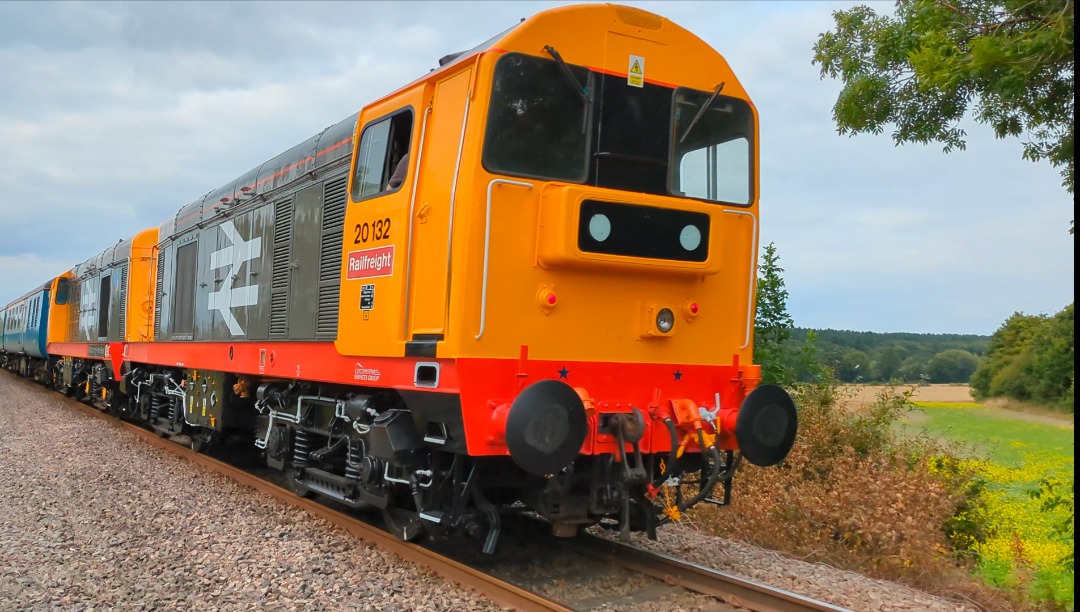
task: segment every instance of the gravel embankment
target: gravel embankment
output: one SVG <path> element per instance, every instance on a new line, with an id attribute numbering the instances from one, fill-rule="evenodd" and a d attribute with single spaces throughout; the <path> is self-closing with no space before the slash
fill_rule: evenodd
<path id="1" fill-rule="evenodd" d="M 111 610 L 197 609 L 202 610 L 499 610 L 497 605 L 422 568 L 385 553 L 316 518 L 154 448 L 129 433 L 61 404 L 60 398 L 39 387 L 0 372 L 0 610 L 104 609 Z"/>
<path id="2" fill-rule="evenodd" d="M 650 541 L 641 534 L 632 534 L 633 543 L 642 548 L 662 553 L 815 599 L 861 612 L 909 611 L 932 612 L 978 612 L 978 608 L 934 596 L 897 583 L 878 580 L 825 565 L 805 562 L 775 552 L 739 542 L 708 536 L 687 526 L 671 525 L 658 529 L 658 541 Z"/>
<path id="3" fill-rule="evenodd" d="M 61 397 L 0 371 L 0 610 L 102 609 L 119 610 L 183 609 L 228 610 L 499 610 L 497 605 L 427 570 L 383 552 L 318 519 L 156 449 L 111 424 L 63 405 Z M 636 537 L 638 545 L 856 610 L 964 610 L 963 606 L 904 587 L 828 567 L 794 560 L 770 551 L 702 535 L 691 528 L 672 526 L 661 529 L 659 543 Z M 636 609 L 615 600 L 601 609 Z M 669 609 L 712 609 L 679 602 Z"/>

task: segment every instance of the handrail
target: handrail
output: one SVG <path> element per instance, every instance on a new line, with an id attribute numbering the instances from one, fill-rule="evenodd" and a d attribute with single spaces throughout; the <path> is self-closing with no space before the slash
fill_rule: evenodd
<path id="1" fill-rule="evenodd" d="M 468 121 L 471 98 L 471 91 L 466 98 L 459 138 L 459 143 L 452 181 L 448 214 L 449 216 L 446 259 L 447 263 L 446 274 L 446 295 L 444 315 L 448 317 L 450 306 L 450 296 L 452 285 L 452 261 L 453 239 L 455 220 L 455 212 L 456 194 L 463 151 L 464 138 Z"/>
<path id="2" fill-rule="evenodd" d="M 480 318 L 480 328 L 475 337 L 478 341 L 484 334 L 486 321 L 486 304 L 488 281 L 490 244 L 491 214 L 493 187 L 498 184 L 504 184 L 525 187 L 530 189 L 534 187 L 533 183 L 503 179 L 494 179 L 488 183 L 486 207 L 483 273 Z"/>
<path id="3" fill-rule="evenodd" d="M 755 271 L 756 267 L 758 244 L 758 221 L 756 215 L 750 211 L 725 209 L 724 212 L 737 215 L 745 215 L 751 217 L 753 222 L 752 237 L 752 255 L 750 259 L 749 282 L 747 308 L 746 326 L 744 344 L 739 348 L 744 349 L 750 344 L 750 339 L 753 317 L 754 293 L 754 288 L 756 280 L 756 275 Z"/>

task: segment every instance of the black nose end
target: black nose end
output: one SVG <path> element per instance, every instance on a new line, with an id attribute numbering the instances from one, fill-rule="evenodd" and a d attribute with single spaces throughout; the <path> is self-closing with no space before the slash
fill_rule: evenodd
<path id="1" fill-rule="evenodd" d="M 740 408 L 736 422 L 735 435 L 742 454 L 750 463 L 764 467 L 775 465 L 785 458 L 793 446 L 797 431 L 797 413 L 795 403 L 784 389 L 776 385 L 762 385 L 753 390 L 746 398 Z"/>
<path id="2" fill-rule="evenodd" d="M 579 453 L 587 434 L 588 424 L 583 403 L 575 390 L 565 383 L 555 380 L 545 380 L 530 384 L 512 403 L 506 422 L 505 438 L 511 457 L 520 468 L 534 475 L 547 475 L 557 473 L 572 462 Z"/>

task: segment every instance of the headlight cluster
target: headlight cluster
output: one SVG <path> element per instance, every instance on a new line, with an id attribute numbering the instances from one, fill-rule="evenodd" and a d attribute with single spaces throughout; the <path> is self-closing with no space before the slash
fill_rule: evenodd
<path id="1" fill-rule="evenodd" d="M 667 308 L 663 308 L 658 313 L 656 319 L 656 326 L 659 331 L 666 334 L 670 332 L 673 328 L 675 320 L 673 312 Z"/>

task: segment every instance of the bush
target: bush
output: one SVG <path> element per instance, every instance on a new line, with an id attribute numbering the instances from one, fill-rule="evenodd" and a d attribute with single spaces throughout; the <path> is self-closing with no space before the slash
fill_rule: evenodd
<path id="1" fill-rule="evenodd" d="M 998 397 L 1055 406 L 1067 412 L 1073 412 L 1075 364 L 1074 347 L 1074 305 L 1070 304 L 1052 317 L 1041 315 L 1033 316 L 1015 312 L 992 336 L 986 359 L 979 364 L 970 381 L 974 396 L 979 400 Z"/>
<path id="2" fill-rule="evenodd" d="M 800 411 L 799 437 L 789 457 L 777 467 L 761 468 L 745 464 L 736 475 L 732 505 L 722 509 L 707 507 L 695 509 L 695 517 L 709 532 L 883 579 L 898 581 L 946 596 L 961 595 L 977 602 L 1001 601 L 1002 595 L 971 576 L 975 560 L 970 548 L 980 538 L 980 528 L 971 509 L 979 503 L 978 484 L 949 451 L 929 439 L 898 441 L 891 426 L 914 407 L 909 400 L 915 389 L 888 388 L 870 405 L 854 411 L 847 407 L 852 394 L 832 380 L 798 387 L 794 392 Z"/>

